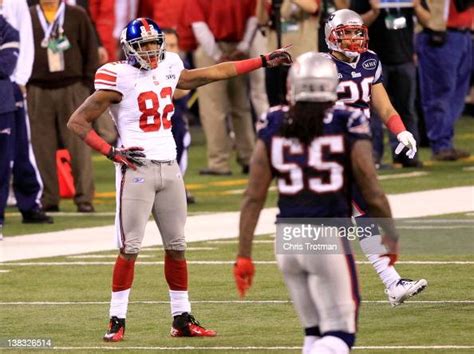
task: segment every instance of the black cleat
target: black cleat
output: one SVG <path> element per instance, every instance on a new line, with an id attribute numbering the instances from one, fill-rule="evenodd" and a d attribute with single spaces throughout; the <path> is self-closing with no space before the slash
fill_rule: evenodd
<path id="1" fill-rule="evenodd" d="M 174 316 L 174 318 L 170 333 L 171 337 L 213 337 L 217 335 L 216 331 L 207 329 L 201 326 L 199 322 L 189 313 L 185 312 L 180 315 Z"/>
<path id="2" fill-rule="evenodd" d="M 124 336 L 125 330 L 125 319 L 121 319 L 115 316 L 113 316 L 110 320 L 109 324 L 109 328 L 103 338 L 104 341 L 111 342 L 117 342 L 122 340 Z"/>
<path id="3" fill-rule="evenodd" d="M 41 209 L 32 209 L 34 210 L 26 211 L 22 211 L 22 215 L 23 217 L 22 222 L 28 224 L 40 224 L 45 223 L 50 224 L 54 223 L 54 222 L 53 218 L 49 216 Z"/>

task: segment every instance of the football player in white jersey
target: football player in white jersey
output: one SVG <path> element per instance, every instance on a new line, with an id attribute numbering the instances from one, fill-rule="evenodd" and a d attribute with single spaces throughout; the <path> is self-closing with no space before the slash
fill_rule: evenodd
<path id="1" fill-rule="evenodd" d="M 164 270 L 169 289 L 172 317 L 171 336 L 178 337 L 203 336 L 215 336 L 217 332 L 201 327 L 191 314 L 191 307 L 188 297 L 187 267 L 185 257 L 185 245 L 184 228 L 187 210 L 184 184 L 176 160 L 176 147 L 171 131 L 173 108 L 172 98 L 175 89 L 191 89 L 216 81 L 231 78 L 260 68 L 291 64 L 291 56 L 284 48 L 256 58 L 219 64 L 193 70 L 185 70 L 178 54 L 166 52 L 165 37 L 156 23 L 146 18 L 139 18 L 130 22 L 121 34 L 121 44 L 126 56 L 126 61 L 107 64 L 98 69 L 95 79 L 95 91 L 76 111 L 69 120 L 68 127 L 82 138 L 87 144 L 116 163 L 117 210 L 116 215 L 116 237 L 120 252 L 115 265 L 113 275 L 109 328 L 103 339 L 107 341 L 119 341 L 123 339 L 129 295 L 134 275 L 134 266 L 144 235 L 145 226 L 151 212 L 160 231 L 165 251 Z M 109 108 L 120 136 L 116 147 L 109 146 L 92 128 L 90 124 Z"/>

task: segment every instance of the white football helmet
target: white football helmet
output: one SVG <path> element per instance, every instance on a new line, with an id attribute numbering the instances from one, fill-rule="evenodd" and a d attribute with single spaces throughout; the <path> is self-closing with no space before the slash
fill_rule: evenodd
<path id="1" fill-rule="evenodd" d="M 333 12 L 328 19 L 325 25 L 325 39 L 329 49 L 343 53 L 346 56 L 350 58 L 355 58 L 368 49 L 368 42 L 369 40 L 367 27 L 364 24 L 361 16 L 352 10 L 344 9 Z"/>
<path id="2" fill-rule="evenodd" d="M 326 54 L 314 52 L 307 52 L 297 57 L 290 69 L 287 80 L 287 97 L 290 104 L 293 105 L 297 102 L 301 101 L 308 102 L 329 102 L 337 100 L 337 93 L 336 89 L 339 81 L 337 67 L 331 58 Z"/>

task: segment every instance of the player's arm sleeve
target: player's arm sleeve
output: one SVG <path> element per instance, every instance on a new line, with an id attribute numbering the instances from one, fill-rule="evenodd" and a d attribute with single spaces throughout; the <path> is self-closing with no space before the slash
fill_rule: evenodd
<path id="1" fill-rule="evenodd" d="M 9 78 L 13 73 L 16 67 L 18 59 L 20 42 L 19 44 L 19 32 L 10 25 L 7 22 L 1 15 L 0 17 L 0 78 Z"/>
<path id="2" fill-rule="evenodd" d="M 375 85 L 373 84 L 383 83 L 383 76 L 382 65 L 380 61 L 380 60 L 377 59 L 377 67 L 376 67 L 374 79 L 372 84 Z"/>
<path id="3" fill-rule="evenodd" d="M 109 63 L 100 67 L 95 74 L 94 83 L 95 90 L 106 90 L 115 91 L 123 95 L 123 90 L 120 83 L 117 72 L 117 67 Z"/>
<path id="4" fill-rule="evenodd" d="M 17 64 L 13 79 L 18 85 L 26 85 L 31 75 L 34 61 L 34 46 L 32 24 L 30 12 L 28 7 L 26 1 L 14 1 L 15 7 L 15 15 L 18 27 L 20 39 L 20 50 Z"/>

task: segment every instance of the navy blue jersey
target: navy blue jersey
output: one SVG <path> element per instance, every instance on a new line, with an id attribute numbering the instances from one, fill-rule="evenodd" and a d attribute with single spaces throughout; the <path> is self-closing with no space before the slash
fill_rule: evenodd
<path id="1" fill-rule="evenodd" d="M 5 19 L 3 16 L 0 16 L 0 95 L 1 99 L 0 104 L 0 114 L 14 112 L 17 108 L 15 102 L 15 96 L 13 83 L 10 81 L 10 77 L 13 73 L 16 67 L 19 51 L 19 32 L 11 26 Z"/>
<path id="2" fill-rule="evenodd" d="M 337 89 L 338 95 L 338 104 L 343 103 L 350 107 L 362 110 L 367 117 L 370 117 L 370 112 L 371 90 L 372 85 L 383 82 L 382 69 L 382 65 L 376 53 L 369 50 L 360 55 L 354 62 L 349 63 L 339 60 L 331 55 L 327 54 L 336 64 L 338 71 L 338 76 L 340 81 Z"/>
<path id="3" fill-rule="evenodd" d="M 314 139 L 310 145 L 306 146 L 295 139 L 284 138 L 281 134 L 281 129 L 288 107 L 283 107 L 268 113 L 266 122 L 264 127 L 258 131 L 258 138 L 265 143 L 268 154 L 273 176 L 276 177 L 279 196 L 278 204 L 280 211 L 279 218 L 311 218 L 334 217 L 349 217 L 351 213 L 351 176 L 350 149 L 354 141 L 361 139 L 370 139 L 370 127 L 367 119 L 359 110 L 345 109 L 336 109 L 328 111 L 324 120 L 323 135 Z"/>

